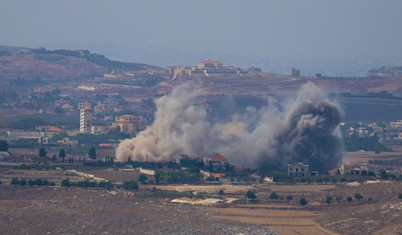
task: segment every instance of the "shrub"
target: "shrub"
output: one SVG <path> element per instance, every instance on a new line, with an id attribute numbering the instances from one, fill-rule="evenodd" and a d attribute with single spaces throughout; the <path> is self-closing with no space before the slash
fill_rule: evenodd
<path id="1" fill-rule="evenodd" d="M 224 195 L 225 194 L 223 190 L 221 190 L 223 189 L 219 190 L 218 195 Z"/>
<path id="2" fill-rule="evenodd" d="M 0 179 L 0 184 L 1 186 L 2 182 Z"/>
<path id="3" fill-rule="evenodd" d="M 360 194 L 358 193 L 357 193 L 353 196 L 357 199 L 360 200 L 364 197 Z"/>
<path id="4" fill-rule="evenodd" d="M 270 198 L 273 199 L 277 199 L 280 197 L 274 192 L 273 191 L 270 195 Z"/>
<path id="5" fill-rule="evenodd" d="M 145 174 L 141 174 L 140 176 L 139 174 L 138 181 L 140 182 L 144 184 L 145 184 L 147 180 L 147 176 Z"/>
<path id="6" fill-rule="evenodd" d="M 291 200 L 293 200 L 293 196 L 291 195 L 289 195 L 285 198 L 290 201 Z"/>
<path id="7" fill-rule="evenodd" d="M 35 183 L 31 178 L 28 182 L 29 187 L 30 186 L 34 186 L 35 184 Z"/>
<path id="8" fill-rule="evenodd" d="M 114 187 L 112 183 L 109 181 L 102 181 L 98 183 L 98 187 L 103 188 L 107 188 L 109 190 Z M 138 185 L 137 186 L 138 188 Z"/>
<path id="9" fill-rule="evenodd" d="M 332 202 L 333 198 L 332 196 L 327 196 L 326 198 L 326 202 L 329 204 Z"/>
<path id="10" fill-rule="evenodd" d="M 83 181 L 79 181 L 77 184 L 78 187 L 89 187 L 89 181 L 87 180 Z"/>
<path id="11" fill-rule="evenodd" d="M 70 183 L 69 178 L 65 179 L 61 181 L 61 186 L 64 187 L 70 187 Z"/>
<path id="12" fill-rule="evenodd" d="M 307 200 L 303 197 L 299 199 L 299 201 L 300 205 L 305 206 L 303 205 L 307 205 Z"/>
<path id="13" fill-rule="evenodd" d="M 402 199 L 402 193 L 399 193 L 398 195 L 398 199 Z"/>
<path id="14" fill-rule="evenodd" d="M 34 182 L 34 184 L 38 186 L 42 186 L 43 184 L 43 183 L 42 179 L 36 179 Z"/>
<path id="15" fill-rule="evenodd" d="M 56 186 L 55 182 L 51 181 L 50 184 L 50 186 Z"/>
<path id="16" fill-rule="evenodd" d="M 341 177 L 341 182 L 346 182 L 346 178 L 344 176 L 342 179 Z"/>
<path id="17" fill-rule="evenodd" d="M 26 179 L 22 179 L 19 181 L 19 185 L 24 186 L 28 183 L 27 182 Z"/>
<path id="18" fill-rule="evenodd" d="M 11 185 L 18 185 L 19 183 L 19 182 L 18 178 L 12 178 L 11 183 Z"/>
<path id="19" fill-rule="evenodd" d="M 353 200 L 351 196 L 348 196 L 347 199 L 348 202 L 351 202 Z"/>
<path id="20" fill-rule="evenodd" d="M 256 196 L 254 192 L 250 190 L 249 189 L 246 193 L 247 198 L 251 199 L 252 200 L 256 199 Z"/>
<path id="21" fill-rule="evenodd" d="M 137 190 L 139 189 L 137 181 L 131 180 L 133 181 L 125 181 L 123 184 L 123 188 L 127 190 Z"/>
<path id="22" fill-rule="evenodd" d="M 215 177 L 212 176 L 212 175 L 208 177 L 207 176 L 206 181 L 215 181 Z"/>

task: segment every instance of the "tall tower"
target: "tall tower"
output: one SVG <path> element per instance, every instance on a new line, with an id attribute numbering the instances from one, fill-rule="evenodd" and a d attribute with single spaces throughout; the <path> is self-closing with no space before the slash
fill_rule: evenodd
<path id="1" fill-rule="evenodd" d="M 91 132 L 92 124 L 92 109 L 89 107 L 85 107 L 80 110 L 80 132 L 83 133 L 89 133 Z"/>

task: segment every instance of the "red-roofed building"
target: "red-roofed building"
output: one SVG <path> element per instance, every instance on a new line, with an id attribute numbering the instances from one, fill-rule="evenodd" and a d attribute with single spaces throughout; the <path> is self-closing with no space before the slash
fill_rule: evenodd
<path id="1" fill-rule="evenodd" d="M 226 175 L 224 174 L 226 173 L 211 173 L 211 177 L 212 176 L 217 180 L 218 180 Z"/>
<path id="2" fill-rule="evenodd" d="M 213 154 L 205 158 L 204 157 L 204 162 L 205 166 L 209 166 L 212 171 L 225 171 L 229 165 L 228 161 L 225 157 L 218 153 L 213 153 Z"/>
<path id="3" fill-rule="evenodd" d="M 338 167 L 335 168 L 329 171 L 329 175 L 334 176 L 334 175 L 338 175 L 340 172 L 340 168 Z"/>
<path id="4" fill-rule="evenodd" d="M 353 169 L 353 165 L 349 163 L 343 163 L 340 169 L 340 173 L 343 175 L 346 174 L 351 174 Z"/>

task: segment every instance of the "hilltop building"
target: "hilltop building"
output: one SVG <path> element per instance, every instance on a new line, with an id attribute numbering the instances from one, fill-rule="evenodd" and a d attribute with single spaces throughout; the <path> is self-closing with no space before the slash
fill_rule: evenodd
<path id="1" fill-rule="evenodd" d="M 219 61 L 213 61 L 208 60 L 197 63 L 197 66 L 187 67 L 182 67 L 178 66 L 168 67 L 173 75 L 174 80 L 178 75 L 183 75 L 190 76 L 198 74 L 199 75 L 204 75 L 207 77 L 212 76 L 216 76 L 220 77 L 222 76 L 226 77 L 235 76 L 242 76 L 248 73 L 257 74 L 262 71 L 257 68 L 252 68 L 248 70 L 245 70 L 231 66 L 225 66 Z"/>
<path id="2" fill-rule="evenodd" d="M 223 68 L 223 64 L 221 62 L 217 61 L 212 61 L 206 60 L 208 61 L 203 61 L 198 63 L 197 66 L 200 70 L 217 69 L 221 69 Z"/>
<path id="3" fill-rule="evenodd" d="M 81 109 L 80 110 L 80 132 L 83 133 L 91 133 L 92 125 L 92 109 L 89 107 L 85 107 Z"/>

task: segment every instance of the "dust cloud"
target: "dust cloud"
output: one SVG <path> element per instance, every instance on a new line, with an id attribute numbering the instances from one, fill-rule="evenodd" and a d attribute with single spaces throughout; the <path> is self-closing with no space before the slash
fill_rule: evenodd
<path id="1" fill-rule="evenodd" d="M 168 161 L 182 153 L 193 155 L 204 156 L 208 153 L 218 152 L 227 157 L 231 163 L 254 168 L 278 170 L 285 170 L 288 163 L 295 162 L 302 162 L 310 165 L 311 170 L 319 170 L 326 171 L 336 166 L 342 160 L 342 140 L 338 126 L 341 120 L 341 114 L 339 106 L 330 100 L 325 92 L 314 84 L 310 83 L 305 84 L 296 95 L 285 102 L 269 98 L 268 105 L 258 109 L 249 106 L 242 113 L 233 115 L 230 121 L 213 123 L 207 119 L 208 113 L 202 102 L 202 89 L 193 83 L 189 83 L 175 88 L 172 93 L 156 100 L 157 109 L 154 123 L 145 130 L 139 133 L 135 138 L 122 141 L 116 151 L 117 161 L 125 162 L 130 158 L 136 161 Z"/>

